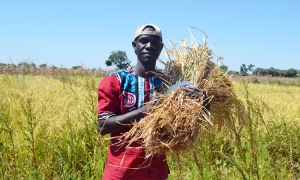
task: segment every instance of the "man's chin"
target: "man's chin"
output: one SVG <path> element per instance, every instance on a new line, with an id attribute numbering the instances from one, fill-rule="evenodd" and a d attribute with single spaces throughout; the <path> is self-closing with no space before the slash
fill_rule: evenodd
<path id="1" fill-rule="evenodd" d="M 149 64 L 155 63 L 156 61 L 156 59 L 151 59 L 153 58 L 149 59 L 151 58 L 145 58 L 141 60 L 143 62 Z"/>
<path id="2" fill-rule="evenodd" d="M 155 63 L 156 62 L 156 58 L 151 56 L 146 57 L 144 56 L 140 58 L 140 61 L 144 63 Z"/>

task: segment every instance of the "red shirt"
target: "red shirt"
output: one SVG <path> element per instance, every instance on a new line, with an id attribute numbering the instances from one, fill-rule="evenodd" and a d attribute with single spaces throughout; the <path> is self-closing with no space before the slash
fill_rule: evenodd
<path id="1" fill-rule="evenodd" d="M 160 79 L 155 77 L 145 78 L 140 77 L 134 74 L 131 67 L 126 70 L 121 70 L 108 75 L 103 78 L 99 85 L 98 92 L 98 120 L 106 120 L 106 118 L 112 115 L 120 115 L 125 114 L 133 110 L 141 108 L 145 102 L 148 102 L 151 98 L 150 94 L 157 90 L 159 90 L 161 83 Z M 122 146 L 116 145 L 121 141 L 115 138 L 114 138 L 110 140 L 110 144 L 108 148 L 108 156 L 103 178 L 105 180 L 117 180 L 121 179 L 128 180 L 132 179 L 139 180 L 145 180 L 149 179 L 156 180 L 164 180 L 168 178 L 169 170 L 165 154 L 160 156 L 156 155 L 146 159 L 144 149 L 140 148 L 139 142 L 132 143 L 129 148 L 125 149 L 126 143 Z M 111 137 L 117 137 L 130 130 L 129 128 L 128 128 L 120 132 L 111 133 Z"/>

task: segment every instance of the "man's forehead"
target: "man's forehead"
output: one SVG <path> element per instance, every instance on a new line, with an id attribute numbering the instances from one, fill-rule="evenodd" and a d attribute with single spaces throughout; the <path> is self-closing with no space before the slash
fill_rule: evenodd
<path id="1" fill-rule="evenodd" d="M 148 35 L 139 35 L 141 36 L 137 37 L 137 40 L 142 39 L 150 39 L 161 40 L 161 37 L 159 36 L 154 35 L 150 35 L 146 34 Z"/>

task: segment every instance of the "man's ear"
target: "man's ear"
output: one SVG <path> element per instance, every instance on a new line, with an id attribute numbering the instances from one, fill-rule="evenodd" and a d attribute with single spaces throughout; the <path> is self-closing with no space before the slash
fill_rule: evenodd
<path id="1" fill-rule="evenodd" d="M 137 54 L 136 51 L 136 42 L 134 41 L 132 41 L 132 46 L 135 52 L 135 54 Z"/>
<path id="2" fill-rule="evenodd" d="M 135 50 L 136 44 L 136 42 L 134 41 L 132 41 L 132 46 Z"/>
<path id="3" fill-rule="evenodd" d="M 136 42 L 135 41 L 131 41 L 133 42 L 131 43 L 135 54 L 136 54 Z"/>
<path id="4" fill-rule="evenodd" d="M 161 51 L 163 49 L 164 45 L 163 41 L 161 44 Z"/>

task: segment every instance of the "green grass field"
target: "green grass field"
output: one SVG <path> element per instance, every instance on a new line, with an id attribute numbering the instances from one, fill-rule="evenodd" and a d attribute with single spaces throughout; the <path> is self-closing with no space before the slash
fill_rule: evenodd
<path id="1" fill-rule="evenodd" d="M 35 76 L 26 75 L 0 75 L 0 179 L 101 179 L 106 160 L 108 136 L 102 137 L 98 135 L 96 129 L 97 87 L 102 77 L 71 75 Z M 168 159 L 171 172 L 169 179 L 300 179 L 300 173 L 300 87 L 285 85 L 246 84 L 234 82 L 236 93 L 245 106 L 246 114 L 246 123 L 241 125 L 237 123 L 230 126 L 219 127 L 211 126 L 207 132 L 202 132 L 191 150 L 180 156 L 180 163 L 172 154 L 168 154 Z"/>

